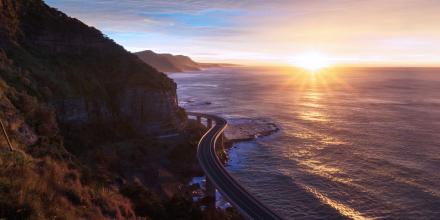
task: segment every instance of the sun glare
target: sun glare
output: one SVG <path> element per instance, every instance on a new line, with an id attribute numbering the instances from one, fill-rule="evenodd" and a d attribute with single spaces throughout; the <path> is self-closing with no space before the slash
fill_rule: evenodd
<path id="1" fill-rule="evenodd" d="M 290 61 L 291 64 L 295 66 L 299 67 L 311 72 L 315 72 L 324 68 L 328 67 L 333 64 L 332 63 L 331 59 L 327 56 L 323 54 L 315 52 L 309 52 L 311 53 L 306 53 L 293 57 Z"/>

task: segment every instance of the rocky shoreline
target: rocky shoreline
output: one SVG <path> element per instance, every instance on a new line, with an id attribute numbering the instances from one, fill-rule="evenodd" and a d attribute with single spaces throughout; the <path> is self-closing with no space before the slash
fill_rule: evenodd
<path id="1" fill-rule="evenodd" d="M 238 119 L 231 120 L 228 127 L 225 132 L 226 137 L 232 144 L 239 142 L 251 141 L 261 137 L 269 136 L 279 131 L 280 129 L 276 124 L 266 119 L 249 119 L 244 118 Z"/>

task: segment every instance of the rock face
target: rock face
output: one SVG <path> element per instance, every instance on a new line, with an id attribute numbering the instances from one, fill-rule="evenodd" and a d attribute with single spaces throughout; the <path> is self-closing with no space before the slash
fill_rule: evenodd
<path id="1" fill-rule="evenodd" d="M 167 54 L 158 54 L 149 50 L 145 50 L 147 51 L 143 51 L 135 53 L 141 60 L 157 69 L 158 70 L 164 72 L 177 72 L 192 71 L 196 71 L 200 70 L 200 65 L 187 56 Z"/>
<path id="2" fill-rule="evenodd" d="M 99 31 L 46 5 L 40 0 L 0 0 L 0 47 L 11 60 L 23 70 L 23 77 L 29 81 L 33 92 L 39 99 L 43 99 L 56 109 L 58 120 L 62 123 L 80 122 L 85 123 L 105 123 L 122 121 L 129 122 L 140 132 L 150 132 L 182 127 L 185 120 L 176 102 L 176 84 L 166 76 L 140 60 L 106 37 Z M 9 81 L 16 76 L 1 74 L 5 81 Z M 186 62 L 185 58 L 179 57 L 178 59 Z"/>
<path id="3" fill-rule="evenodd" d="M 106 37 L 99 31 L 48 6 L 41 0 L 0 0 L 0 120 L 4 123 L 14 149 L 10 152 L 4 135 L 0 132 L 0 218 L 11 219 L 136 219 L 136 213 L 150 220 L 149 214 L 135 212 L 131 200 L 122 195 L 115 182 L 115 178 L 132 177 L 126 170 L 142 170 L 145 176 L 149 175 L 145 160 L 133 160 L 137 157 L 144 158 L 148 155 L 164 158 L 150 152 L 161 151 L 164 145 L 156 144 L 154 136 L 173 130 L 180 130 L 187 125 L 184 111 L 177 106 L 176 84 L 164 74 L 153 68 Z M 118 163 L 128 164 L 125 170 L 114 171 L 121 167 Z M 125 157 L 120 153 L 108 154 L 117 150 L 124 153 Z M 160 166 L 158 162 L 150 166 Z"/>
<path id="4" fill-rule="evenodd" d="M 4 124 L 14 150 L 9 150 L 4 135 L 0 132 L 0 219 L 209 219 L 222 219 L 210 212 L 202 212 L 198 204 L 192 201 L 185 179 L 192 175 L 196 161 L 196 145 L 204 129 L 199 124 L 187 123 L 185 111 L 177 106 L 176 84 L 164 74 L 159 72 L 103 35 L 99 31 L 48 6 L 41 0 L 0 0 L 0 119 Z M 161 197 L 162 193 L 170 192 L 170 185 L 180 194 L 170 199 Z M 162 139 L 164 133 L 171 134 L 176 138 Z M 220 212 L 218 216 L 231 216 Z"/>
<path id="5" fill-rule="evenodd" d="M 184 126 L 184 114 L 182 110 L 178 109 L 177 104 L 176 93 L 172 91 L 159 91 L 151 90 L 140 87 L 136 87 L 126 89 L 119 95 L 116 108 L 117 110 L 117 117 L 129 122 L 135 129 L 143 134 L 149 134 L 156 135 L 174 129 L 178 129 Z M 85 123 L 97 121 L 112 121 L 115 116 L 111 111 L 112 106 L 108 106 L 105 102 L 98 100 L 92 101 L 83 97 L 79 98 L 71 98 L 59 100 L 51 104 L 57 108 L 58 116 L 65 123 Z M 180 115 L 175 113 L 180 111 Z"/>

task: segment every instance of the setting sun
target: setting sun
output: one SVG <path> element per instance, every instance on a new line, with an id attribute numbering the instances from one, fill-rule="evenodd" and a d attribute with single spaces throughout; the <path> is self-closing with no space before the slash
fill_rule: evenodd
<path id="1" fill-rule="evenodd" d="M 311 71 L 317 71 L 323 68 L 329 67 L 333 63 L 329 57 L 323 54 L 316 52 L 311 52 L 302 54 L 299 55 L 291 58 L 290 63 L 295 66 L 300 67 L 306 70 Z"/>

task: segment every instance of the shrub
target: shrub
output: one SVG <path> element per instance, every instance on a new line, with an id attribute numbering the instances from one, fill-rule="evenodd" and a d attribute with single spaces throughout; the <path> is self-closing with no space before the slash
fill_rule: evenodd
<path id="1" fill-rule="evenodd" d="M 123 195 L 127 197 L 131 200 L 133 204 L 135 209 L 136 215 L 146 217 L 150 217 L 154 219 L 162 219 L 164 216 L 165 210 L 161 201 L 159 197 L 154 193 L 144 186 L 140 184 L 133 183 L 123 186 L 120 190 Z"/>

